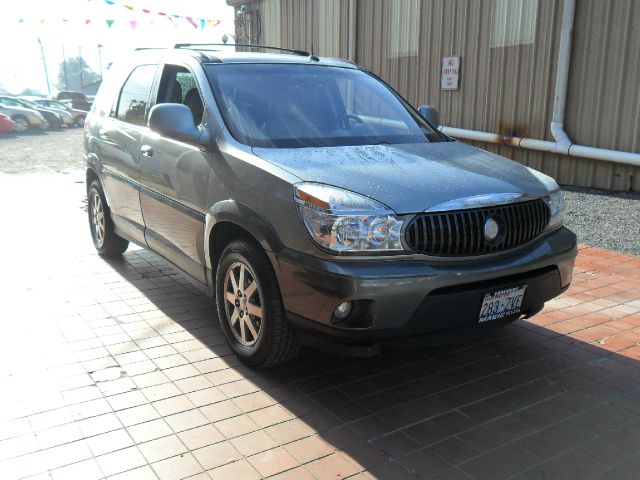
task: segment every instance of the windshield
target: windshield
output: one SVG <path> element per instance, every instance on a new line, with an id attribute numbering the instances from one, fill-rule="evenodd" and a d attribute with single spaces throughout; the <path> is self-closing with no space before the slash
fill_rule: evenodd
<path id="1" fill-rule="evenodd" d="M 408 143 L 422 143 L 447 140 L 433 129 L 393 91 L 374 77 L 362 71 L 348 68 L 293 64 L 220 64 L 207 66 L 207 72 L 221 112 L 231 133 L 237 140 L 250 146 L 280 148 Z"/>
<path id="2" fill-rule="evenodd" d="M 28 100 L 22 99 L 17 100 L 24 106 L 28 107 L 29 108 L 34 108 L 36 109 L 41 108 L 40 106 Z"/>

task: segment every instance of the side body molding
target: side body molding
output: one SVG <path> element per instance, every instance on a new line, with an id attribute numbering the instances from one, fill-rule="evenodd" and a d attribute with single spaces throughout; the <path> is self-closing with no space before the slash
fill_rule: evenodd
<path id="1" fill-rule="evenodd" d="M 204 239 L 204 247 L 207 269 L 212 270 L 216 267 L 211 264 L 210 240 L 211 234 L 216 224 L 220 222 L 230 222 L 248 231 L 260 244 L 267 252 L 278 252 L 282 250 L 283 246 L 278 236 L 263 215 L 248 205 L 229 199 L 218 202 L 212 206 L 206 214 L 205 220 Z"/>

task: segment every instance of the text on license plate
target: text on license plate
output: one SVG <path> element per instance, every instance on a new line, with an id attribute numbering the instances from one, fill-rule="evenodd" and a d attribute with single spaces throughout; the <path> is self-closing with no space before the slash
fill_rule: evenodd
<path id="1" fill-rule="evenodd" d="M 479 323 L 498 319 L 515 314 L 519 313 L 525 293 L 526 285 L 507 289 L 485 294 L 480 311 L 479 318 Z"/>

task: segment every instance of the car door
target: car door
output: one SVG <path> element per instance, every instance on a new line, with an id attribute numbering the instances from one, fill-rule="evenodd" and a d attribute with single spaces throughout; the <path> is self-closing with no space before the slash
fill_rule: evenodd
<path id="1" fill-rule="evenodd" d="M 204 248 L 203 244 L 206 203 L 211 165 L 211 155 L 197 146 L 146 132 L 142 142 L 141 173 L 144 184 L 140 191 L 140 201 L 145 223 L 145 238 L 149 247 L 201 282 L 206 284 Z M 197 80 L 193 72 L 184 65 L 163 65 L 155 103 L 181 103 L 191 107 L 195 125 L 203 123 L 204 108 Z"/>
<path id="2" fill-rule="evenodd" d="M 96 132 L 99 154 L 102 165 L 101 172 L 115 227 L 120 232 L 139 243 L 144 244 L 144 222 L 140 202 L 140 150 L 142 137 L 147 129 L 146 120 L 150 96 L 158 65 L 141 65 L 132 70 L 121 88 L 117 101 L 109 116 L 100 117 Z"/>

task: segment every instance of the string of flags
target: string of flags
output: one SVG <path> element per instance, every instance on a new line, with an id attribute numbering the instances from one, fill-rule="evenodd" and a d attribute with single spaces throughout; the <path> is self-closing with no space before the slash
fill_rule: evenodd
<path id="1" fill-rule="evenodd" d="M 177 26 L 182 22 L 186 22 L 195 29 L 199 29 L 203 30 L 208 27 L 214 27 L 221 23 L 219 19 L 202 18 L 168 13 L 163 11 L 156 11 L 146 8 L 141 8 L 128 3 L 121 2 L 117 0 L 87 0 L 90 1 L 101 1 L 110 6 L 120 6 L 132 12 L 139 12 L 157 18 L 163 18 Z M 41 24 L 50 23 L 57 21 L 62 21 L 63 23 L 76 22 L 83 22 L 85 25 L 94 24 L 104 21 L 109 30 L 115 23 L 127 22 L 134 31 L 138 24 L 138 20 L 121 20 L 111 19 L 99 20 L 88 18 L 77 20 L 78 19 L 60 18 L 56 19 L 44 18 L 39 19 L 29 20 L 30 23 L 37 23 Z M 17 20 L 22 24 L 28 22 L 24 17 Z"/>

